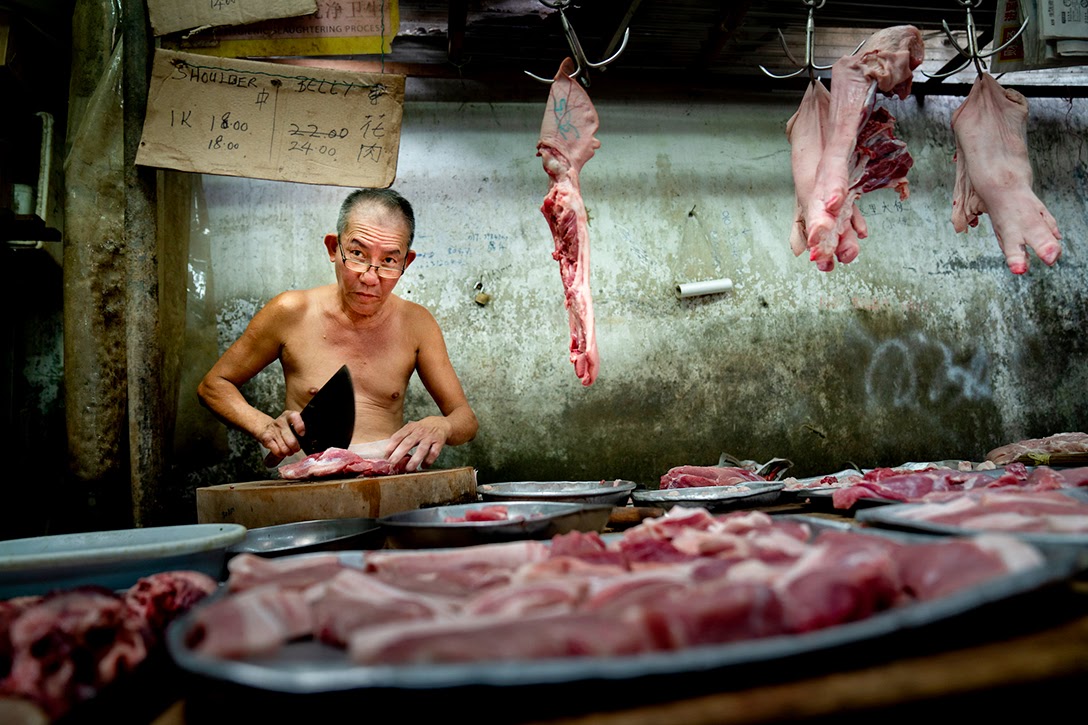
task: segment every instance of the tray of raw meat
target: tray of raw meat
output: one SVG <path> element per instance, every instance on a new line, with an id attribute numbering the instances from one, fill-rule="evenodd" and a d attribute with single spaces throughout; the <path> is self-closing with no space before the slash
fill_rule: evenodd
<path id="1" fill-rule="evenodd" d="M 903 503 L 914 503 L 954 497 L 971 491 L 1004 489 L 1009 490 L 1034 491 L 1088 487 L 1088 468 L 1060 469 L 1043 466 L 1030 468 L 1020 463 L 1012 463 L 1000 469 L 966 471 L 935 467 L 923 469 L 883 468 L 867 470 L 861 480 L 836 489 L 812 491 L 808 498 L 809 502 L 846 513 L 865 508 Z"/>
<path id="2" fill-rule="evenodd" d="M 887 477 L 891 472 L 900 473 L 935 469 L 965 471 L 977 471 L 996 470 L 997 466 L 988 462 L 978 463 L 957 459 L 922 462 L 910 462 L 891 468 L 866 469 L 848 468 L 832 474 L 802 478 L 789 477 L 784 479 L 783 499 L 788 497 L 803 501 L 815 492 L 815 500 L 820 502 L 829 501 L 831 496 L 836 489 L 854 485 L 875 478 Z"/>
<path id="3" fill-rule="evenodd" d="M 558 703 L 556 685 L 588 686 L 595 697 L 617 697 L 625 701 L 701 678 L 717 689 L 761 663 L 777 670 L 805 655 L 856 654 L 863 643 L 876 653 L 891 651 L 887 637 L 917 638 L 920 629 L 954 620 L 970 628 L 980 608 L 1056 587 L 1081 571 L 1084 565 L 1070 548 L 1039 546 L 1010 535 L 934 536 L 859 527 L 808 516 L 771 516 L 755 510 L 716 515 L 699 508 L 675 507 L 618 534 L 572 531 L 547 541 L 529 540 L 450 549 L 330 552 L 269 559 L 248 554 L 232 558 L 222 591 L 178 619 L 168 630 L 168 651 L 181 669 L 240 696 L 335 694 L 364 707 L 375 693 L 416 706 L 429 694 L 445 707 L 494 705 L 502 690 L 539 687 L 547 703 Z"/>
<path id="4" fill-rule="evenodd" d="M 950 535 L 966 535 L 990 532 L 1010 534 L 1034 543 L 1053 545 L 1070 545 L 1080 548 L 1088 561 L 1088 509 L 1088 489 L 1022 490 L 1011 488 L 982 489 L 943 499 L 938 497 L 921 503 L 906 503 L 858 511 L 855 519 L 866 524 L 908 531 Z"/>
<path id="5" fill-rule="evenodd" d="M 719 513 L 738 508 L 748 508 L 774 504 L 785 485 L 777 480 L 791 464 L 785 459 L 774 459 L 759 470 L 752 470 L 727 454 L 722 454 L 718 466 L 684 465 L 673 467 L 660 477 L 658 489 L 644 489 L 632 491 L 631 498 L 635 505 L 670 509 L 674 506 L 700 507 Z"/>
<path id="6" fill-rule="evenodd" d="M 998 465 L 1003 465 L 1014 462 L 1055 466 L 1079 466 L 1088 464 L 1088 433 L 1080 432 L 1063 432 L 1041 438 L 1027 439 L 1000 446 L 987 453 L 986 460 Z"/>
<path id="7" fill-rule="evenodd" d="M 804 501 L 814 491 L 829 492 L 837 488 L 851 484 L 861 480 L 863 476 L 863 471 L 849 467 L 835 473 L 801 478 L 789 477 L 782 480 L 783 488 L 780 498 L 784 500 L 793 500 Z"/>
<path id="8" fill-rule="evenodd" d="M 716 513 L 742 508 L 750 508 L 775 504 L 785 485 L 780 482 L 753 481 L 732 485 L 661 489 L 655 490 L 634 490 L 630 496 L 635 505 L 656 507 L 668 510 L 675 506 L 700 507 Z"/>

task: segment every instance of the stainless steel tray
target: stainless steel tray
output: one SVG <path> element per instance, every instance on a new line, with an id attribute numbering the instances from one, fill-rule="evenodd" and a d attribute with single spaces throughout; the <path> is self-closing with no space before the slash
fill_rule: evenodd
<path id="1" fill-rule="evenodd" d="M 586 504 L 563 502 L 532 502 L 516 501 L 507 503 L 478 503 L 431 507 L 389 515 L 378 520 L 385 531 L 388 544 L 395 548 L 449 548 L 527 539 L 545 539 L 574 530 L 601 532 L 608 522 L 613 508 L 611 504 Z M 463 522 L 446 522 L 447 517 L 464 517 L 468 511 L 504 505 L 508 513 L 507 520 Z"/>
<path id="2" fill-rule="evenodd" d="M 558 502 L 589 503 L 602 503 L 620 507 L 626 504 L 630 495 L 638 486 L 634 482 L 617 479 L 613 481 L 526 481 L 485 484 L 477 486 L 477 491 L 483 501 L 512 501 L 516 500 Z"/>
<path id="3" fill-rule="evenodd" d="M 311 641 L 295 642 L 274 655 L 236 661 L 200 656 L 186 645 L 200 606 L 174 622 L 167 632 L 168 653 L 183 670 L 218 683 L 272 693 L 299 694 L 346 693 L 364 696 L 376 692 L 440 690 L 454 695 L 454 688 L 493 687 L 512 688 L 588 682 L 596 692 L 608 682 L 627 683 L 643 678 L 665 676 L 695 677 L 712 670 L 720 686 L 720 675 L 731 672 L 741 676 L 753 665 L 781 663 L 802 655 L 818 654 L 937 624 L 981 607 L 1025 594 L 1065 580 L 1082 570 L 1084 565 L 1071 549 L 1039 547 L 1045 557 L 1043 564 L 934 600 L 895 608 L 859 621 L 801 634 L 744 640 L 729 644 L 693 647 L 683 650 L 624 657 L 590 657 L 442 665 L 362 666 L 351 663 L 342 650 Z M 815 532 L 822 529 L 850 530 L 850 525 L 816 517 L 783 516 L 809 524 Z M 864 533 L 905 541 L 933 541 L 933 536 L 874 529 Z M 339 552 L 341 560 L 346 566 L 364 567 L 367 552 Z"/>
<path id="4" fill-rule="evenodd" d="M 636 490 L 630 495 L 635 505 L 660 507 L 667 510 L 675 506 L 702 507 L 713 513 L 773 504 L 777 501 L 785 485 L 780 482 L 747 482 L 741 485 L 696 487 L 659 490 Z"/>
<path id="5" fill-rule="evenodd" d="M 375 518 L 343 518 L 303 521 L 249 529 L 243 540 L 227 549 L 227 553 L 230 557 L 243 553 L 248 553 L 269 557 L 273 557 L 322 551 L 334 551 L 382 548 L 385 538 L 384 532 Z"/>

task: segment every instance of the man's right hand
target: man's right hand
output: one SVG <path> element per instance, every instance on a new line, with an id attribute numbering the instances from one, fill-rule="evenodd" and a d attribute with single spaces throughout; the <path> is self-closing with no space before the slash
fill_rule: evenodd
<path id="1" fill-rule="evenodd" d="M 285 458 L 302 449 L 296 435 L 305 435 L 305 425 L 299 411 L 285 410 L 276 418 L 271 420 L 257 436 L 258 440 L 269 452 L 265 459 L 265 466 L 274 467 Z"/>

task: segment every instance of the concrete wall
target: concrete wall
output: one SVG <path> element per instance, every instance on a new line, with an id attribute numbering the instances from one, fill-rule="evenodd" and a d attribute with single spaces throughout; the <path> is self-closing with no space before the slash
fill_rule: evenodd
<path id="1" fill-rule="evenodd" d="M 956 235 L 950 223 L 954 142 L 948 121 L 960 98 L 886 100 L 915 159 L 908 201 L 885 189 L 860 199 L 871 232 L 857 261 L 824 274 L 788 248 L 794 201 L 785 125 L 800 99 L 792 94 L 693 100 L 597 100 L 602 146 L 581 174 L 592 243 L 592 278 L 602 372 L 594 386 L 583 388 L 567 358 L 568 324 L 550 234 L 539 208 L 548 184 L 535 149 L 547 89 L 536 103 L 470 103 L 415 100 L 409 84 L 395 187 L 417 207 L 417 259 L 396 292 L 431 309 L 443 327 L 452 360 L 482 424 L 475 442 L 443 453 L 438 466 L 473 465 L 485 481 L 625 478 L 652 484 L 672 465 L 716 463 L 722 451 L 746 459 L 790 458 L 798 475 L 831 472 L 849 462 L 864 467 L 949 458 L 981 459 L 989 449 L 1022 437 L 1088 429 L 1088 273 L 1086 269 L 1086 102 L 1032 99 L 1029 135 L 1038 192 L 1064 233 L 1064 255 L 1053 269 L 1037 261 L 1023 278 L 1009 273 L 986 218 L 966 235 Z M 220 351 L 236 339 L 257 307 L 280 290 L 328 283 L 334 279 L 321 242 L 347 189 L 208 176 L 202 178 Z M 195 486 L 265 477 L 256 444 L 232 434 L 227 462 L 197 468 L 188 475 Z M 279 367 L 254 379 L 245 392 L 272 415 L 283 407 Z M 734 280 L 733 294 L 677 300 L 675 283 L 721 277 Z M 414 378 L 407 407 L 414 418 L 434 410 L 428 395 Z M 492 296 L 486 307 L 473 302 L 478 288 Z"/>

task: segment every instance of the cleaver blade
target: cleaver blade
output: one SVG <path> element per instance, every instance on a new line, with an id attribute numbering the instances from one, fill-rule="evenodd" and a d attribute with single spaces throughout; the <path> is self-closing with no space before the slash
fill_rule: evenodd
<path id="1" fill-rule="evenodd" d="M 308 455 L 331 448 L 348 448 L 353 436 L 355 416 L 355 402 L 353 385 L 351 375 L 347 365 L 343 365 L 318 391 L 300 413 L 305 426 L 306 435 L 296 434 L 303 451 Z"/>

